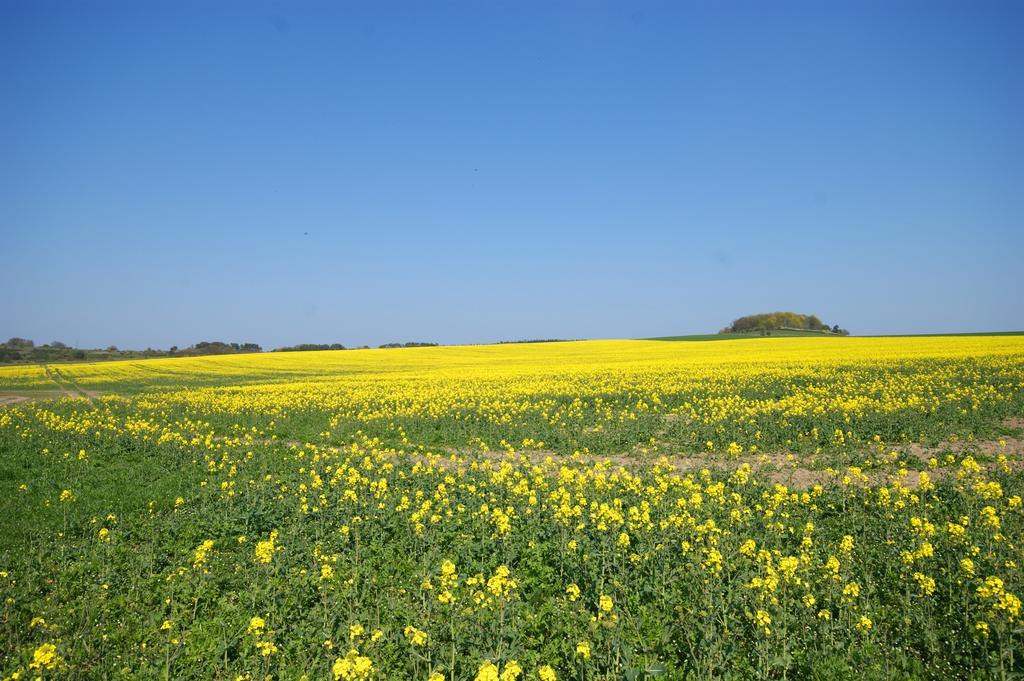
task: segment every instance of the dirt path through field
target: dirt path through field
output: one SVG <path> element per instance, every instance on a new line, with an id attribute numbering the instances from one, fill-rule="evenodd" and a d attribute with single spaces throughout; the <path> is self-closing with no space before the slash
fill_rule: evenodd
<path id="1" fill-rule="evenodd" d="M 17 404 L 29 400 L 26 396 L 19 394 L 0 394 L 0 407 Z"/>
<path id="2" fill-rule="evenodd" d="M 411 460 L 445 469 L 453 469 L 474 464 L 497 467 L 506 462 L 540 465 L 549 460 L 556 465 L 573 464 L 589 467 L 598 464 L 608 465 L 611 470 L 619 468 L 635 471 L 658 464 L 668 464 L 678 473 L 696 473 L 704 469 L 719 473 L 732 472 L 745 463 L 755 473 L 770 481 L 784 484 L 794 489 L 803 489 L 835 480 L 842 480 L 847 474 L 844 470 L 810 467 L 798 456 L 780 452 L 747 454 L 734 458 L 696 454 L 681 454 L 653 457 L 634 454 L 588 455 L 562 455 L 549 450 L 489 451 L 466 447 L 443 447 L 430 454 L 407 452 Z M 1007 457 L 1006 465 L 1014 471 L 1024 470 L 1024 434 L 1017 436 L 1004 436 L 997 439 L 960 442 L 943 442 L 934 447 L 911 443 L 893 443 L 886 449 L 920 461 L 934 481 L 950 474 L 947 469 L 930 470 L 927 466 L 929 459 L 952 453 L 959 458 L 969 453 L 983 455 L 982 467 L 993 471 L 1003 466 L 995 459 L 1001 455 Z M 215 436 L 214 440 L 223 442 L 237 440 L 240 445 L 272 446 L 276 445 L 294 449 L 305 447 L 307 443 L 289 438 L 249 438 L 243 437 Z M 863 479 L 852 481 L 857 484 L 869 481 L 876 484 L 895 472 L 895 468 L 888 466 L 863 471 Z M 1024 431 L 1024 416 L 1003 420 L 1002 425 L 1012 431 Z M 907 487 L 916 487 L 919 483 L 918 470 L 912 469 L 903 484 Z M 873 458 L 873 451 L 865 448 L 861 453 L 864 458 Z M 307 444 L 322 447 L 326 445 L 316 442 Z"/>
<path id="3" fill-rule="evenodd" d="M 7 407 L 30 402 L 68 398 L 84 399 L 95 408 L 94 400 L 103 395 L 99 391 L 83 389 L 71 378 L 56 368 L 45 364 L 40 364 L 46 376 L 58 389 L 26 390 L 14 390 L 0 391 L 0 408 Z"/>
<path id="4" fill-rule="evenodd" d="M 771 481 L 784 484 L 794 489 L 805 489 L 815 485 L 843 479 L 848 475 L 844 470 L 807 467 L 798 456 L 779 452 L 740 456 L 736 459 L 682 454 L 661 456 L 654 458 L 628 454 L 567 456 L 544 450 L 524 450 L 513 453 L 465 448 L 444 448 L 441 456 L 410 455 L 413 459 L 443 468 L 453 468 L 473 462 L 496 466 L 505 461 L 515 461 L 538 465 L 550 460 L 557 464 L 579 464 L 590 466 L 601 463 L 634 471 L 657 464 L 668 464 L 678 473 L 696 473 L 705 469 L 719 473 L 732 472 L 744 464 L 750 465 L 750 471 Z M 917 444 L 892 444 L 887 449 L 926 463 L 933 457 L 940 458 L 951 453 L 959 458 L 967 454 L 980 454 L 989 459 L 1006 456 L 1006 466 L 1015 471 L 1024 470 L 1024 436 L 1002 436 L 998 439 L 939 443 L 935 448 Z M 852 484 L 878 484 L 896 471 L 888 466 L 862 471 L 862 479 L 852 480 Z M 1024 430 L 1024 416 L 1004 420 L 1002 426 L 1012 430 Z M 908 478 L 901 483 L 906 487 L 918 487 L 918 470 L 910 470 Z M 949 469 L 926 469 L 934 482 L 950 474 Z M 978 464 L 989 471 L 1001 468 L 1004 464 L 990 460 Z M 872 458 L 872 452 L 866 448 L 863 452 L 866 458 Z"/>
<path id="5" fill-rule="evenodd" d="M 63 388 L 59 390 L 36 390 L 14 391 L 4 391 L 0 392 L 0 407 L 45 400 L 53 400 L 70 397 L 73 398 L 80 398 L 83 396 L 73 391 Z M 92 390 L 92 397 L 97 397 L 99 394 Z"/>
<path id="6" fill-rule="evenodd" d="M 63 395 L 70 397 L 78 397 L 86 399 L 91 404 L 93 404 L 93 399 L 101 394 L 96 391 L 91 391 L 85 390 L 78 386 L 74 379 L 66 375 L 57 368 L 42 364 L 45 373 L 49 379 L 59 386 Z"/>

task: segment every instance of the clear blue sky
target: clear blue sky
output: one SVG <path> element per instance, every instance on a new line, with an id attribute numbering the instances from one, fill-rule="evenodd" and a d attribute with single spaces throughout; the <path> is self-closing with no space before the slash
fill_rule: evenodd
<path id="1" fill-rule="evenodd" d="M 1024 330 L 1024 2 L 479 2 L 65 2 L 6 0 L 0 11 L 0 336 L 127 347 L 187 345 L 200 340 L 254 341 L 268 347 L 301 342 L 370 343 L 421 340 L 461 343 L 537 337 L 634 337 L 714 331 L 742 314 L 779 309 L 811 312 L 861 333 Z"/>

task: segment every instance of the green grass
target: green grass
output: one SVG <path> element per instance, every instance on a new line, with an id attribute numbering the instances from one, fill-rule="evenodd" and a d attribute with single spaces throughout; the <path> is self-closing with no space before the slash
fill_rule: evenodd
<path id="1" fill-rule="evenodd" d="M 992 331 L 988 332 L 974 332 L 952 333 L 911 334 L 890 334 L 864 335 L 858 336 L 864 338 L 908 337 L 954 337 L 961 336 L 965 337 L 972 336 L 1017 336 L 1024 335 L 1024 331 Z"/>
<path id="2" fill-rule="evenodd" d="M 769 336 L 762 335 L 760 332 L 736 333 L 697 334 L 644 338 L 639 340 L 666 341 L 707 341 L 785 337 L 853 337 L 855 336 L 839 336 L 834 334 L 809 330 L 803 331 L 782 329 L 784 330 L 773 330 Z M 993 331 L 985 332 L 944 333 L 924 334 L 892 334 L 860 335 L 854 337 L 864 338 L 934 337 L 957 336 L 1013 336 L 1024 335 L 1024 331 Z"/>
<path id="3" fill-rule="evenodd" d="M 760 332 L 703 334 L 657 337 L 641 339 L 642 340 L 673 341 L 708 341 L 765 338 L 790 337 L 834 337 L 838 338 L 845 337 L 834 334 L 807 330 L 805 331 L 783 329 L 770 331 L 770 335 L 764 335 Z"/>
<path id="4" fill-rule="evenodd" d="M 0 673 L 0 678 L 27 670 L 38 647 L 54 642 L 63 667 L 58 678 L 289 679 L 332 679 L 332 666 L 352 648 L 372 659 L 377 679 L 422 680 L 434 669 L 449 679 L 472 681 L 485 659 L 507 668 L 513 659 L 528 671 L 518 681 L 537 679 L 540 665 L 553 664 L 562 679 L 645 679 L 655 669 L 663 679 L 736 678 L 859 678 L 1015 678 L 1020 638 L 1004 615 L 975 594 L 984 576 L 998 575 L 1011 593 L 1021 594 L 1020 572 L 1006 566 L 1022 559 L 1016 544 L 1024 517 L 1004 500 L 984 499 L 971 484 L 952 485 L 955 463 L 945 483 L 900 507 L 879 505 L 877 490 L 830 484 L 817 496 L 781 495 L 767 481 L 742 483 L 720 471 L 688 482 L 646 467 L 636 480 L 614 476 L 592 485 L 585 476 L 566 483 L 556 462 L 540 468 L 515 461 L 501 474 L 484 469 L 425 470 L 411 457 L 383 452 L 371 439 L 350 433 L 344 451 L 308 448 L 301 454 L 281 443 L 166 442 L 92 428 L 41 428 L 33 415 L 0 429 L 0 570 Z M 588 512 L 563 525 L 548 500 L 560 487 L 624 514 L 601 531 Z M 508 598 L 489 608 L 473 608 L 472 575 L 494 576 L 504 565 L 518 583 Z M 900 554 L 921 544 L 912 522 L 919 515 L 935 526 L 934 554 L 903 570 Z M 750 587 L 784 556 L 806 555 L 792 582 L 784 579 L 771 591 Z M 162 415 L 172 431 L 225 433 L 245 416 L 187 424 L 182 411 Z M 438 602 L 441 564 L 451 558 L 458 567 L 457 609 Z M 981 548 L 974 559 L 979 577 L 960 588 L 959 560 L 973 543 Z M 280 549 L 268 565 L 257 562 L 254 547 L 276 530 Z M 83 404 L 48 406 L 68 424 L 90 419 Z M 479 512 L 483 504 L 513 511 L 507 535 L 496 535 L 492 512 Z M 997 541 L 979 513 L 986 504 L 998 508 L 1005 540 Z M 1024 493 L 1020 474 L 998 476 L 1003 498 Z M 425 499 L 438 515 L 418 532 L 413 517 Z M 427 646 L 413 649 L 403 631 L 410 625 L 429 633 Z M 945 528 L 970 514 L 964 543 L 949 539 Z M 938 581 L 933 594 L 921 594 L 913 575 L 917 571 Z M 614 620 L 597 620 L 601 595 L 612 596 Z M 841 556 L 841 579 L 833 581 L 826 566 L 831 556 Z M 740 546 L 750 538 L 767 557 L 744 556 Z M 132 404 L 105 406 L 110 417 L 132 415 Z M 197 566 L 196 549 L 208 539 L 214 544 L 203 564 Z M 266 632 L 246 633 L 254 615 L 266 619 Z M 587 641 L 593 654 L 585 661 L 574 653 L 577 641 Z M 708 568 L 713 549 L 725 556 L 720 570 Z M 754 624 L 759 610 L 771 618 L 769 631 Z M 991 637 L 977 635 L 976 621 L 990 622 Z M 850 582 L 860 586 L 856 599 L 842 596 Z M 275 653 L 261 655 L 259 641 L 274 643 Z M 575 601 L 565 595 L 570 583 L 582 592 Z M 74 491 L 74 501 L 59 502 L 62 489 Z M 332 579 L 321 579 L 322 565 L 331 565 Z M 862 616 L 870 619 L 871 630 L 857 629 Z M 696 529 L 714 526 L 713 541 Z M 846 534 L 853 550 L 841 549 Z"/>

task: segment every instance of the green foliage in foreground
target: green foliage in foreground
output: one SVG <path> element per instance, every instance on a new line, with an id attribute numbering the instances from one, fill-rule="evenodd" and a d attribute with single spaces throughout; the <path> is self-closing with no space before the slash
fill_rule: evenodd
<path id="1" fill-rule="evenodd" d="M 559 679 L 836 678 L 1006 678 L 1022 672 L 1020 610 L 1024 481 L 1018 471 L 996 466 L 991 475 L 966 456 L 940 457 L 928 478 L 893 478 L 923 484 L 915 489 L 850 470 L 845 481 L 792 491 L 740 469 L 734 473 L 687 473 L 656 465 L 633 474 L 604 465 L 481 459 L 485 466 L 385 450 L 365 435 L 340 449 L 222 438 L 201 422 L 169 417 L 159 437 L 94 428 L 108 416 L 77 401 L 7 411 L 0 425 L 0 510 L 4 519 L 0 558 L 0 679 L 38 664 L 47 678 L 308 679 L 357 678 L 426 679 L 431 672 L 453 679 L 473 679 L 489 659 L 503 671 L 520 666 L 531 680 L 549 665 Z M 373 672 L 362 676 L 344 662 L 351 649 Z"/>

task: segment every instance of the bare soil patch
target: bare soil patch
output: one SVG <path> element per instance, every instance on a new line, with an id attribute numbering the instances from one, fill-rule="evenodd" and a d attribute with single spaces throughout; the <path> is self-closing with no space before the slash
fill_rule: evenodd
<path id="1" fill-rule="evenodd" d="M 1010 459 L 1019 459 L 1024 457 L 1024 437 L 1004 436 L 993 440 L 983 440 L 948 442 L 942 442 L 936 447 L 926 447 L 915 443 L 902 448 L 904 452 L 925 462 L 932 457 L 948 453 L 960 454 L 970 452 L 990 456 L 1004 455 Z M 1004 421 L 1003 425 L 1009 429 L 1021 429 L 1024 425 L 1024 418 L 1012 418 Z"/>
<path id="2" fill-rule="evenodd" d="M 445 468 L 455 468 L 470 462 L 497 464 L 506 461 L 539 465 L 550 459 L 554 463 L 592 465 L 603 463 L 614 469 L 638 470 L 658 463 L 671 465 L 678 473 L 695 473 L 705 469 L 717 472 L 730 472 L 745 464 L 763 480 L 784 484 L 793 489 L 802 489 L 844 478 L 846 472 L 807 467 L 798 457 L 782 452 L 747 454 L 734 458 L 694 455 L 662 456 L 655 458 L 627 454 L 566 456 L 544 450 L 526 450 L 513 453 L 502 451 L 485 451 L 469 448 L 447 448 L 448 458 L 416 455 L 413 459 Z M 1024 469 L 1024 437 L 1005 436 L 997 439 L 953 442 L 943 442 L 933 448 L 917 444 L 893 445 L 891 449 L 926 462 L 933 457 L 940 458 L 949 452 L 958 456 L 969 453 L 981 454 L 986 458 L 1007 457 L 1006 465 L 1017 471 Z M 884 481 L 895 472 L 892 468 L 864 470 L 863 475 L 872 485 Z M 1010 430 L 1024 429 L 1024 417 L 1006 419 L 1002 425 Z M 906 487 L 918 487 L 920 477 L 912 470 L 902 483 Z M 931 480 L 938 481 L 951 474 L 949 469 L 929 470 Z M 1002 465 L 993 461 L 978 464 L 991 471 Z M 872 453 L 865 449 L 865 457 Z M 854 484 L 865 483 L 854 479 Z"/>
<path id="3" fill-rule="evenodd" d="M 67 388 L 56 390 L 42 390 L 8 391 L 0 392 L 0 406 L 10 406 L 22 403 L 67 398 L 75 398 L 94 399 L 100 397 L 102 393 L 94 390 L 78 391 Z"/>

